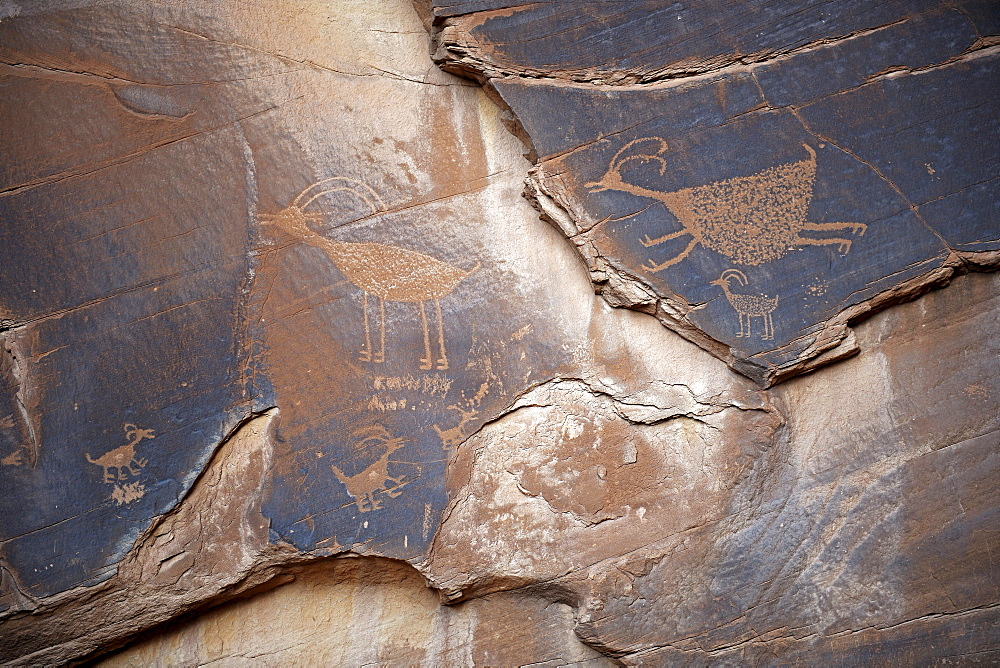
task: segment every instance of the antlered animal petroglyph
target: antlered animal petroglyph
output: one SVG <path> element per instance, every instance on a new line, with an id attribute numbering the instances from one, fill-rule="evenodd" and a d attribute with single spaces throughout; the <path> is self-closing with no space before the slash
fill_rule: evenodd
<path id="1" fill-rule="evenodd" d="M 354 500 L 360 513 L 369 512 L 382 508 L 381 501 L 376 495 L 381 492 L 392 498 L 399 496 L 407 482 L 404 476 L 392 477 L 388 472 L 389 457 L 409 442 L 405 438 L 392 438 L 382 426 L 374 425 L 363 432 L 363 437 L 355 446 L 365 451 L 373 446 L 385 445 L 385 450 L 380 458 L 359 473 L 349 476 L 334 464 L 330 467 L 339 481 L 345 485 L 348 493 Z"/>
<path id="2" fill-rule="evenodd" d="M 781 258 L 796 245 L 836 245 L 842 254 L 849 251 L 853 240 L 843 238 L 813 238 L 802 236 L 803 231 L 817 232 L 849 230 L 860 236 L 868 227 L 860 223 L 810 223 L 807 219 L 816 173 L 816 151 L 808 145 L 802 144 L 809 154 L 808 159 L 772 167 L 751 175 L 735 177 L 697 187 L 686 188 L 672 192 L 663 192 L 625 182 L 620 174 L 623 167 L 632 162 L 658 164 L 660 176 L 666 171 L 667 164 L 662 155 L 668 148 L 666 141 L 655 136 L 631 141 L 614 155 L 607 171 L 600 181 L 586 184 L 592 191 L 617 190 L 663 202 L 684 228 L 651 240 L 648 236 L 639 241 L 648 248 L 686 235 L 692 238 L 679 254 L 661 263 L 650 260 L 644 267 L 647 271 L 658 272 L 685 259 L 698 243 L 723 255 L 741 265 L 758 265 Z M 651 143 L 655 145 L 655 150 L 642 149 Z"/>
<path id="3" fill-rule="evenodd" d="M 138 475 L 142 467 L 146 465 L 147 459 L 136 457 L 135 447 L 141 440 L 155 438 L 154 429 L 139 429 L 133 424 L 125 424 L 124 429 L 128 442 L 106 453 L 95 460 L 87 452 L 85 455 L 87 460 L 96 465 L 102 467 L 104 475 L 104 482 L 113 483 L 126 478 L 124 471 L 128 471 L 133 476 Z M 111 474 L 111 469 L 115 469 L 115 474 Z"/>
<path id="4" fill-rule="evenodd" d="M 728 269 L 717 279 L 710 283 L 720 287 L 731 305 L 739 313 L 740 325 L 740 331 L 737 337 L 749 337 L 751 333 L 751 317 L 763 317 L 764 331 L 761 337 L 764 341 L 774 339 L 774 331 L 772 313 L 777 306 L 778 296 L 771 297 L 762 294 L 754 295 L 731 293 L 729 286 L 729 280 L 734 280 L 741 286 L 746 286 L 748 282 L 746 275 L 741 271 L 734 269 Z"/>
<path id="5" fill-rule="evenodd" d="M 273 225 L 315 247 L 322 249 L 351 283 L 362 290 L 365 339 L 360 355 L 362 361 L 380 363 L 385 361 L 385 301 L 418 303 L 426 355 L 420 359 L 421 369 L 449 369 L 445 345 L 442 312 L 439 300 L 452 292 L 460 282 L 479 269 L 478 263 L 469 270 L 459 269 L 428 255 L 396 246 L 372 242 L 360 243 L 333 241 L 314 232 L 308 225 L 322 220 L 322 214 L 303 211 L 306 207 L 321 197 L 332 193 L 343 192 L 361 198 L 376 214 L 386 208 L 371 188 L 357 181 L 342 177 L 332 177 L 313 184 L 301 192 L 288 207 L 276 214 L 261 216 L 261 222 Z M 379 300 L 379 350 L 373 353 L 368 305 L 369 294 Z M 436 359 L 432 358 L 430 335 L 425 306 L 426 301 L 433 301 L 437 324 L 437 340 L 439 355 Z"/>

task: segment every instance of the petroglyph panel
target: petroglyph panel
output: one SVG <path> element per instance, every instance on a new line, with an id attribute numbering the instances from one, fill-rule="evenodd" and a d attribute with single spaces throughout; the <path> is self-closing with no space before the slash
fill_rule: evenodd
<path id="1" fill-rule="evenodd" d="M 264 34 L 241 8 L 222 20 L 198 7 L 118 3 L 100 8 L 59 3 L 0 17 L 4 165 L 0 169 L 0 217 L 6 224 L 0 249 L 0 507 L 0 612 L 34 608 L 45 596 L 107 581 L 143 532 L 182 501 L 220 444 L 247 418 L 278 406 L 278 448 L 261 503 L 273 540 L 313 555 L 361 549 L 391 557 L 419 558 L 428 547 L 447 499 L 444 471 L 451 451 L 525 387 L 566 369 L 572 348 L 560 340 L 559 301 L 537 308 L 550 295 L 529 268 L 536 243 L 524 226 L 549 232 L 518 193 L 523 163 L 516 140 L 505 133 L 483 135 L 482 126 L 500 128 L 497 109 L 477 86 L 438 71 L 427 56 L 428 36 L 410 4 L 370 8 L 337 18 L 367 26 L 374 13 L 399 30 L 391 38 L 364 28 L 365 39 L 347 45 L 345 24 L 330 25 L 320 5 Z M 370 47 L 380 51 L 377 62 L 357 60 Z M 331 31 L 340 37 L 317 41 L 304 35 Z"/>
<path id="2" fill-rule="evenodd" d="M 1000 67 L 996 47 L 984 40 L 964 8 L 886 2 L 818 21 L 823 3 L 802 0 L 735 20 L 731 3 L 663 7 L 653 2 L 632 8 L 591 2 L 490 5 L 461 14 L 453 3 L 439 5 L 439 61 L 447 70 L 479 76 L 508 108 L 536 166 L 527 192 L 538 208 L 572 239 L 590 266 L 595 286 L 612 304 L 642 309 L 765 386 L 858 351 L 847 324 L 871 311 L 943 284 L 957 272 L 996 268 L 1000 246 L 997 163 L 987 157 L 1000 148 Z M 706 20 L 721 29 L 703 30 Z"/>
<path id="3" fill-rule="evenodd" d="M 998 274 L 954 275 L 997 266 L 997 17 L 986 0 L 863 0 L 700 3 L 474 0 L 340 2 L 14 0 L 0 8 L 0 482 L 0 664 L 86 664 L 184 615 L 192 626 L 121 660 L 184 663 L 269 660 L 487 665 L 567 663 L 855 663 L 987 659 L 995 655 L 998 433 Z M 868 313 L 954 279 L 954 284 L 861 321 Z M 832 361 L 840 363 L 770 388 L 777 382 Z"/>
<path id="4" fill-rule="evenodd" d="M 327 554 L 360 547 L 410 559 L 426 550 L 447 499 L 444 473 L 451 450 L 506 404 L 524 383 L 551 374 L 570 361 L 553 334 L 548 342 L 515 336 L 518 331 L 545 332 L 552 326 L 537 320 L 522 303 L 503 296 L 519 280 L 503 267 L 504 240 L 490 240 L 457 216 L 463 205 L 473 208 L 463 216 L 489 216 L 470 195 L 459 193 L 446 199 L 402 185 L 386 186 L 386 177 L 373 172 L 364 179 L 329 177 L 289 192 L 274 191 L 275 206 L 260 206 L 260 264 L 249 295 L 260 320 L 264 362 L 283 411 L 279 436 L 286 444 L 274 472 L 276 492 L 264 504 L 276 535 L 303 550 Z"/>

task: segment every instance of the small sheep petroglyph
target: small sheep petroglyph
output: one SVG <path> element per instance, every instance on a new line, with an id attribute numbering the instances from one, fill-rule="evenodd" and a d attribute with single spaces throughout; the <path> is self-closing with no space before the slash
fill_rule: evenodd
<path id="1" fill-rule="evenodd" d="M 778 301 L 778 295 L 772 297 L 761 294 L 754 295 L 733 293 L 729 287 L 729 281 L 734 280 L 741 286 L 746 286 L 748 282 L 747 276 L 737 269 L 727 269 L 720 277 L 710 283 L 720 287 L 731 305 L 738 313 L 740 321 L 740 331 L 736 337 L 751 337 L 751 320 L 754 316 L 763 318 L 764 330 L 761 339 L 770 340 L 774 338 L 774 329 L 772 317 L 772 312 L 776 309 Z"/>
<path id="2" fill-rule="evenodd" d="M 105 483 L 113 483 L 126 478 L 125 470 L 133 476 L 138 475 L 142 467 L 146 465 L 148 459 L 136 457 L 135 447 L 141 440 L 155 438 L 154 429 L 139 429 L 133 424 L 125 424 L 124 429 L 128 442 L 108 452 L 96 459 L 85 453 L 87 460 L 103 469 Z M 116 470 L 114 474 L 110 473 L 112 469 Z"/>

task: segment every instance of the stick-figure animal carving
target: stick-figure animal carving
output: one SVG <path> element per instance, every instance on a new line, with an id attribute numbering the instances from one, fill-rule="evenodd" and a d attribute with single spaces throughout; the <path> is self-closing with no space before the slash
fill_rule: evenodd
<path id="1" fill-rule="evenodd" d="M 135 447 L 141 440 L 155 438 L 154 429 L 139 429 L 133 424 L 125 424 L 124 429 L 128 443 L 108 452 L 96 459 L 91 458 L 90 454 L 85 452 L 86 460 L 103 468 L 104 483 L 113 483 L 120 480 L 124 480 L 126 470 L 133 476 L 138 475 L 142 467 L 146 465 L 148 459 L 136 457 Z M 111 474 L 111 469 L 115 469 L 115 474 Z"/>
<path id="2" fill-rule="evenodd" d="M 460 415 L 460 419 L 457 425 L 443 431 L 437 424 L 432 425 L 432 429 L 437 433 L 441 440 L 443 449 L 448 450 L 458 445 L 465 440 L 469 436 L 465 432 L 465 426 L 477 416 L 478 412 L 475 410 L 466 410 L 457 405 L 448 405 L 448 409 L 457 411 Z"/>
<path id="3" fill-rule="evenodd" d="M 322 220 L 322 214 L 303 210 L 319 198 L 332 193 L 347 193 L 361 199 L 376 213 L 386 210 L 376 192 L 365 184 L 343 177 L 332 177 L 313 184 L 301 192 L 288 207 L 276 214 L 261 216 L 261 222 L 275 226 L 288 234 L 324 251 L 349 282 L 362 290 L 365 341 L 359 356 L 360 361 L 380 363 L 385 361 L 385 301 L 417 303 L 419 307 L 425 354 L 420 360 L 420 369 L 448 369 L 449 364 L 446 352 L 440 299 L 450 294 L 460 282 L 479 269 L 478 263 L 469 270 L 459 269 L 428 255 L 396 246 L 372 242 L 360 243 L 333 241 L 314 232 L 308 225 Z M 369 294 L 375 296 L 379 303 L 379 350 L 373 353 L 368 305 Z M 425 304 L 433 301 L 437 324 L 437 341 L 439 354 L 436 360 L 432 357 L 430 335 Z"/>
<path id="4" fill-rule="evenodd" d="M 761 337 L 764 341 L 774 339 L 774 331 L 772 313 L 776 308 L 779 299 L 777 295 L 772 297 L 761 294 L 753 295 L 732 293 L 729 287 L 729 281 L 734 280 L 741 286 L 746 286 L 748 282 L 746 275 L 741 271 L 734 269 L 728 269 L 722 273 L 719 279 L 710 282 L 720 287 L 731 305 L 738 313 L 740 321 L 740 331 L 736 337 L 749 337 L 751 333 L 751 318 L 756 317 L 763 317 L 764 331 Z"/>
<path id="5" fill-rule="evenodd" d="M 390 437 L 389 433 L 381 426 L 375 425 L 364 432 L 362 440 L 356 446 L 361 449 L 367 449 L 373 446 L 384 445 L 386 449 L 380 458 L 359 473 L 349 476 L 334 464 L 330 467 L 339 481 L 345 485 L 348 493 L 355 501 L 359 512 L 370 512 L 382 508 L 381 501 L 375 494 L 382 492 L 391 498 L 399 496 L 407 482 L 404 476 L 392 477 L 388 472 L 389 457 L 407 443 L 407 439 Z"/>
<path id="6" fill-rule="evenodd" d="M 649 137 L 630 141 L 614 155 L 607 171 L 600 181 L 586 184 L 592 191 L 617 190 L 663 202 L 684 228 L 651 240 L 648 236 L 639 240 L 644 246 L 650 247 L 685 236 L 692 238 L 679 254 L 661 263 L 650 260 L 643 268 L 650 272 L 658 272 L 685 259 L 698 243 L 743 265 L 759 265 L 782 257 L 795 245 L 837 245 L 840 253 L 847 254 L 853 241 L 845 238 L 811 238 L 800 235 L 804 231 L 815 232 L 849 230 L 860 236 L 868 228 L 864 223 L 811 223 L 807 219 L 816 173 L 816 152 L 810 145 L 802 144 L 809 154 L 807 159 L 772 167 L 748 176 L 740 176 L 696 187 L 686 188 L 672 192 L 664 192 L 624 182 L 621 169 L 631 163 L 655 163 L 662 177 L 668 165 L 662 155 L 669 147 L 662 138 Z"/>

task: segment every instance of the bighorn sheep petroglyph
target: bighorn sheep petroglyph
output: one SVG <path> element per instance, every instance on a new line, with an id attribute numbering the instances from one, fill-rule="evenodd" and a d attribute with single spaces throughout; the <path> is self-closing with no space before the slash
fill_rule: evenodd
<path id="1" fill-rule="evenodd" d="M 842 238 L 811 238 L 800 235 L 804 231 L 836 231 L 848 229 L 861 236 L 868 227 L 861 223 L 812 223 L 807 220 L 816 172 L 816 152 L 810 145 L 802 144 L 809 155 L 808 159 L 769 168 L 748 176 L 740 176 L 700 186 L 665 192 L 625 182 L 622 175 L 622 168 L 631 163 L 656 163 L 661 176 L 668 166 L 662 155 L 668 148 L 666 141 L 658 137 L 648 137 L 630 141 L 614 155 L 607 171 L 599 181 L 585 184 L 592 191 L 617 190 L 663 202 L 684 228 L 654 239 L 645 236 L 639 241 L 648 248 L 686 235 L 691 238 L 686 247 L 673 257 L 661 263 L 650 261 L 642 267 L 650 272 L 657 272 L 683 261 L 699 243 L 739 264 L 758 265 L 780 258 L 797 245 L 837 245 L 840 253 L 846 254 L 850 249 L 853 240 Z"/>
<path id="2" fill-rule="evenodd" d="M 747 276 L 737 269 L 727 269 L 719 278 L 710 283 L 719 286 L 729 302 L 739 315 L 740 321 L 740 331 L 736 337 L 749 337 L 751 333 L 751 317 L 762 317 L 764 321 L 764 331 L 761 337 L 764 340 L 774 339 L 774 332 L 772 314 L 778 304 L 778 296 L 771 297 L 761 294 L 756 295 L 738 294 L 731 292 L 728 282 L 733 279 L 742 286 L 746 286 L 748 282 Z"/>
<path id="3" fill-rule="evenodd" d="M 375 426 L 367 430 L 368 434 L 356 446 L 361 449 L 367 449 L 374 445 L 384 445 L 386 449 L 380 458 L 356 475 L 347 475 L 334 464 L 330 467 L 339 481 L 345 485 L 348 493 L 354 499 L 359 512 L 368 512 L 382 508 L 381 501 L 375 496 L 379 492 L 383 492 L 392 499 L 402 493 L 401 489 L 406 483 L 405 476 L 392 477 L 388 472 L 389 457 L 397 450 L 405 446 L 409 442 L 402 438 L 392 438 L 381 426 Z"/>

